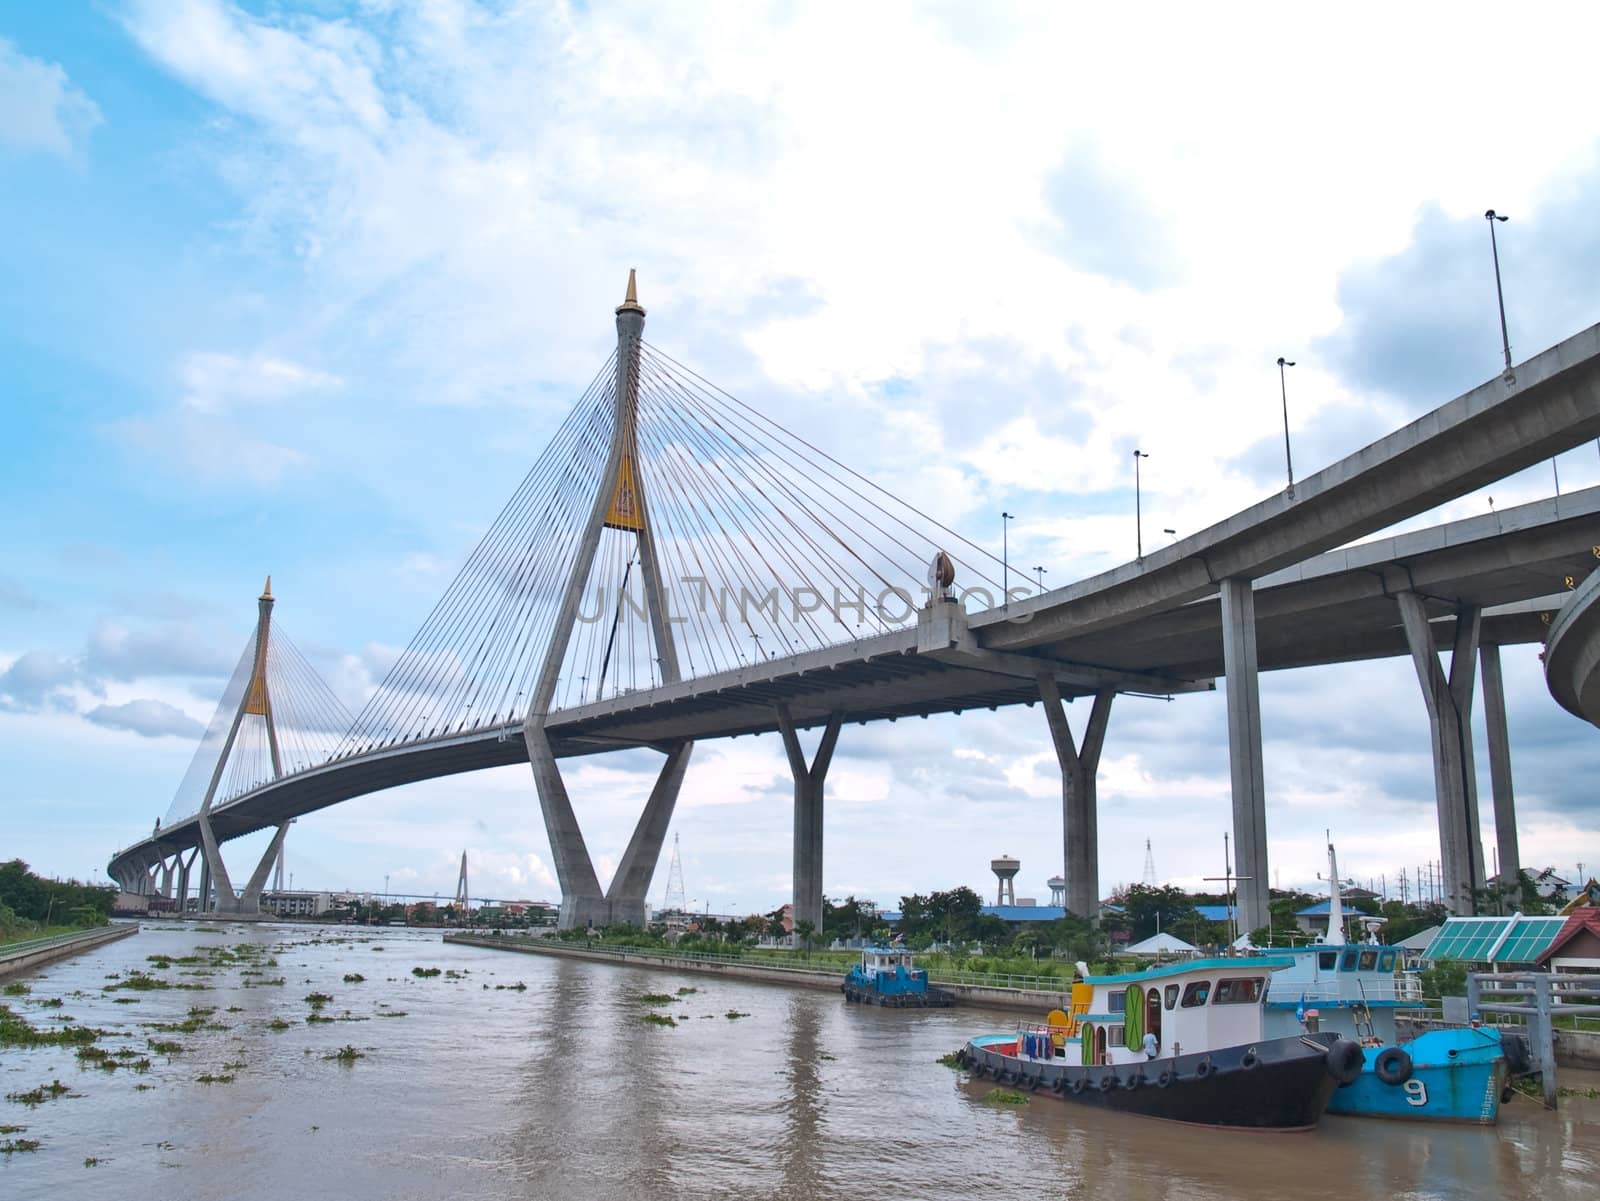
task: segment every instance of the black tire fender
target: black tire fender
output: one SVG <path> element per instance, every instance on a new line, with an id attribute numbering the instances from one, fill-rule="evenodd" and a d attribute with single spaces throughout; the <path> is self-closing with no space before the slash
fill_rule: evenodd
<path id="1" fill-rule="evenodd" d="M 1171 1068 L 1161 1070 L 1155 1081 L 1156 1086 L 1163 1089 L 1169 1088 L 1174 1082 L 1175 1074 Z"/>
<path id="2" fill-rule="evenodd" d="M 1385 1084 L 1398 1086 L 1410 1079 L 1414 1069 L 1413 1061 L 1405 1050 L 1395 1045 L 1383 1049 L 1376 1057 L 1374 1063 L 1374 1074 Z"/>
<path id="3" fill-rule="evenodd" d="M 1142 1072 L 1137 1071 L 1130 1076 L 1121 1078 L 1121 1083 L 1123 1088 L 1128 1091 L 1136 1091 L 1143 1086 L 1145 1082 L 1145 1078 Z"/>
<path id="4" fill-rule="evenodd" d="M 1117 1085 L 1117 1080 L 1114 1074 L 1108 1073 L 1100 1078 L 1098 1085 L 1099 1090 L 1103 1093 L 1109 1093 L 1115 1089 Z"/>
<path id="5" fill-rule="evenodd" d="M 1353 1040 L 1340 1038 L 1336 1041 L 1326 1054 L 1327 1069 L 1341 1087 L 1350 1085 L 1360 1076 L 1365 1066 L 1365 1057 L 1361 1046 Z"/>
<path id="6" fill-rule="evenodd" d="M 1241 1068 L 1246 1071 L 1251 1071 L 1258 1067 L 1260 1063 L 1260 1058 L 1255 1047 L 1252 1046 L 1246 1049 L 1241 1057 L 1240 1064 Z"/>
<path id="7" fill-rule="evenodd" d="M 1073 1078 L 1070 1084 L 1070 1091 L 1075 1095 L 1080 1095 L 1085 1091 L 1088 1086 L 1087 1077 L 1079 1075 Z"/>
<path id="8" fill-rule="evenodd" d="M 1210 1076 L 1214 1071 L 1214 1067 L 1209 1056 L 1205 1056 L 1195 1065 L 1194 1072 L 1194 1077 L 1198 1080 L 1203 1080 Z"/>

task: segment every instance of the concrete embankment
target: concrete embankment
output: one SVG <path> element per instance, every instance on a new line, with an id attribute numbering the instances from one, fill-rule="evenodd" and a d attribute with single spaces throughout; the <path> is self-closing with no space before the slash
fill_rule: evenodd
<path id="1" fill-rule="evenodd" d="M 0 950 L 0 977 L 10 976 L 38 967 L 55 960 L 68 957 L 135 934 L 139 928 L 138 923 L 127 923 L 44 939 L 23 942 Z"/>
<path id="2" fill-rule="evenodd" d="M 502 937 L 462 934 L 446 934 L 443 941 L 499 950 L 668 969 L 830 991 L 839 991 L 844 973 L 841 969 L 744 961 L 734 957 L 702 957 L 680 956 L 664 951 L 583 946 L 548 938 Z M 963 1004 L 1014 1010 L 1041 1018 L 1051 1009 L 1065 1005 L 1067 989 L 1053 991 L 938 980 L 934 983 L 955 994 Z"/>

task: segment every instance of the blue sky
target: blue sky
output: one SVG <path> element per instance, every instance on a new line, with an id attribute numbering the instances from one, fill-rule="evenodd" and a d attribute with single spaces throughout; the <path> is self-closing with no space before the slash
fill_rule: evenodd
<path id="1" fill-rule="evenodd" d="M 1143 446 L 1145 530 L 1195 531 L 1280 485 L 1277 355 L 1288 354 L 1296 469 L 1304 475 L 1497 372 L 1500 351 L 1482 209 L 1512 214 L 1500 237 L 1512 339 L 1520 359 L 1598 319 L 1600 138 L 1579 11 L 1556 42 L 1533 20 L 1425 6 L 1369 24 L 1272 12 L 1225 22 L 1175 6 L 1157 26 L 1036 7 L 882 5 L 851 16 L 848 39 L 826 7 L 151 2 L 5 6 L 0 20 L 0 352 L 8 465 L 0 480 L 0 848 L 51 872 L 87 875 L 164 811 L 253 620 L 253 598 L 271 572 L 280 622 L 353 709 L 416 627 L 613 346 L 611 314 L 630 266 L 639 268 L 651 342 L 976 540 L 998 544 L 1001 509 L 1017 513 L 1011 549 L 1058 585 L 1132 557 L 1130 448 Z M 828 892 L 878 896 L 985 880 L 991 854 L 1022 854 L 1024 895 L 1056 870 L 1060 817 L 1042 717 L 1032 712 L 847 731 L 830 783 Z M 1288 881 L 1313 877 L 1321 828 L 1333 825 L 1347 871 L 1375 877 L 1434 855 L 1426 730 L 1410 664 L 1398 661 L 1269 677 L 1263 684 L 1273 860 Z M 554 894 L 529 773 L 507 769 L 357 801 L 298 824 L 288 852 L 300 883 L 450 890 L 462 845 L 493 892 Z M 1148 836 L 1164 877 L 1214 875 L 1229 807 L 1220 697 L 1166 705 L 1119 701 L 1102 770 L 1102 881 L 1138 879 Z M 723 905 L 770 907 L 788 895 L 788 785 L 777 745 L 747 739 L 699 750 L 678 817 L 689 889 Z M 1588 786 L 1600 764 L 1594 734 L 1548 699 L 1530 647 L 1505 656 L 1527 862 L 1600 861 Z M 573 785 L 603 874 L 625 843 L 647 761 L 577 768 Z M 1548 469 L 1485 489 L 1501 506 L 1549 493 Z M 1600 483 L 1593 448 L 1562 457 L 1563 487 Z M 983 834 L 1026 828 L 1031 851 Z M 1477 494 L 1432 519 L 1483 511 Z"/>

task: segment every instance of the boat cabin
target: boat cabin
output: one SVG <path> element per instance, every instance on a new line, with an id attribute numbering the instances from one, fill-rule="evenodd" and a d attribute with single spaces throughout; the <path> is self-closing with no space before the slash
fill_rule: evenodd
<path id="1" fill-rule="evenodd" d="M 927 970 L 914 967 L 912 954 L 908 951 L 879 947 L 863 948 L 861 961 L 850 975 L 858 978 L 860 983 L 873 988 L 883 995 L 926 991 L 928 982 Z"/>
<path id="2" fill-rule="evenodd" d="M 1318 1028 L 1360 1040 L 1393 1043 L 1396 1039 L 1396 1010 L 1421 1007 L 1421 987 L 1416 975 L 1403 971 L 1405 952 L 1403 947 L 1373 944 L 1317 944 L 1272 952 L 1289 958 L 1292 963 L 1275 977 L 1275 996 L 1266 1003 L 1266 1030 L 1268 1037 L 1286 1037 L 1304 1031 L 1308 1015 L 1313 1016 Z"/>
<path id="3" fill-rule="evenodd" d="M 1258 956 L 1199 960 L 1115 976 L 1089 977 L 1075 985 L 1071 1016 L 1057 1014 L 1050 1025 L 1019 1029 L 1016 1051 L 1025 1058 L 1062 1058 L 1087 1065 L 1123 1064 L 1146 1061 L 1145 1034 L 1153 1035 L 1156 1058 L 1166 1058 L 1263 1040 L 1263 1008 L 1272 974 L 1291 965 L 1287 958 Z"/>

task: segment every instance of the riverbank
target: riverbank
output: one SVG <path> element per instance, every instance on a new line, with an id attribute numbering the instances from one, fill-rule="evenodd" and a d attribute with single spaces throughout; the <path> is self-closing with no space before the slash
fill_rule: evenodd
<path id="1" fill-rule="evenodd" d="M 584 946 L 549 938 L 446 933 L 442 941 L 494 950 L 653 967 L 827 991 L 839 991 L 844 973 L 838 966 L 821 967 L 746 961 L 736 956 L 720 956 L 701 953 L 679 954 L 657 949 Z M 1039 1016 L 1065 1004 L 1067 989 L 1025 988 L 930 977 L 932 981 L 955 995 L 962 1004 L 1010 1010 Z"/>
<path id="2" fill-rule="evenodd" d="M 75 955 L 136 934 L 139 929 L 138 923 L 126 923 L 15 943 L 0 948 L 0 978 L 20 973 L 69 956 Z"/>

